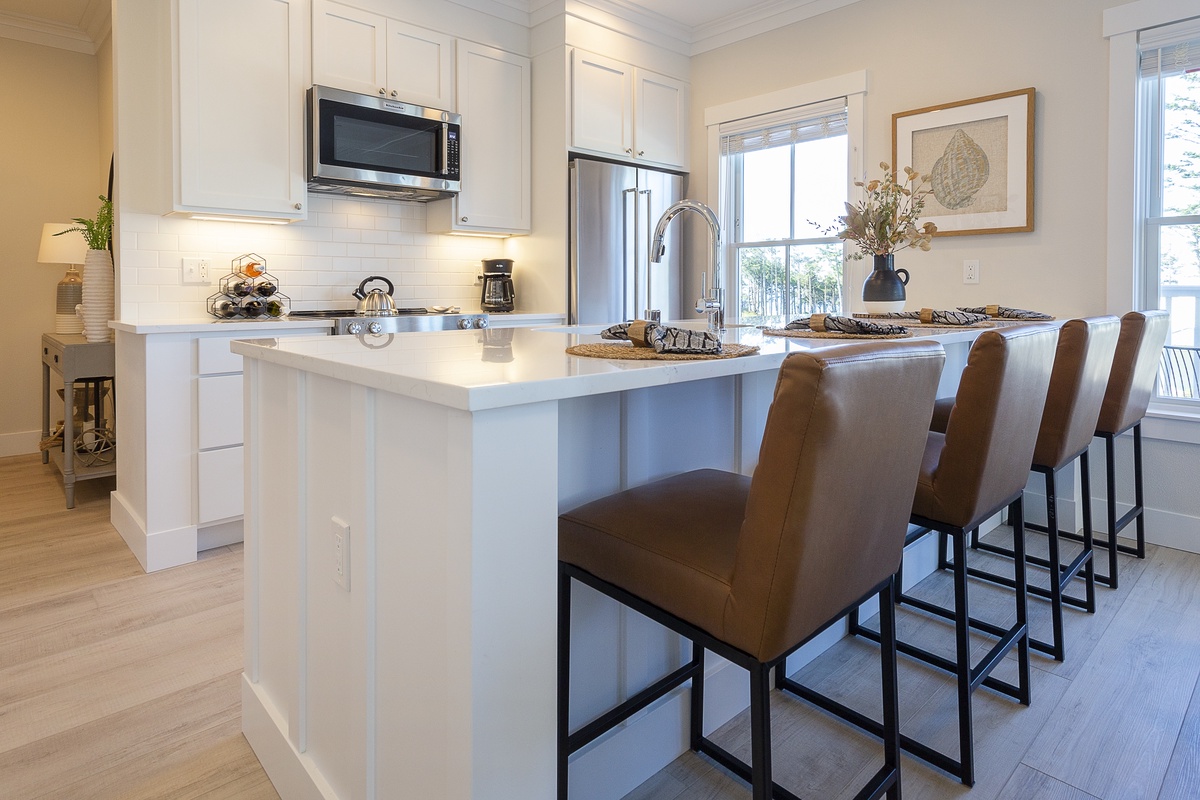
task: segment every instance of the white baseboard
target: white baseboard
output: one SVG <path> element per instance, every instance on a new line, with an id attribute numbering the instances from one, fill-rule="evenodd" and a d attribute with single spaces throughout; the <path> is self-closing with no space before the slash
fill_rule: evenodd
<path id="1" fill-rule="evenodd" d="M 41 433 L 37 430 L 0 434 L 0 457 L 33 454 L 39 452 L 39 446 L 41 439 Z"/>
<path id="2" fill-rule="evenodd" d="M 197 561 L 197 528 L 192 526 L 152 533 L 147 531 L 145 524 L 124 499 L 117 490 L 110 494 L 110 522 L 120 534 L 146 572 L 152 572 Z"/>
<path id="3" fill-rule="evenodd" d="M 311 759 L 298 751 L 287 737 L 287 723 L 267 697 L 242 674 L 242 731 L 279 795 L 287 800 L 349 800 L 349 798 L 340 798 L 323 777 Z"/>

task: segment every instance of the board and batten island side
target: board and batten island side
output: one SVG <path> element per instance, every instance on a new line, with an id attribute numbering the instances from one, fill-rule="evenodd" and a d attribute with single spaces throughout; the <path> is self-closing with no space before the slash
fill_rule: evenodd
<path id="1" fill-rule="evenodd" d="M 246 412 L 245 652 L 243 730 L 283 800 L 410 797 L 452 800 L 552 800 L 555 796 L 557 515 L 585 501 L 689 469 L 708 467 L 752 474 L 780 363 L 788 352 L 833 346 L 832 340 L 771 338 L 752 328 L 731 328 L 725 341 L 760 346 L 757 355 L 706 361 L 622 361 L 570 356 L 567 346 L 596 339 L 597 328 L 520 329 L 236 341 L 232 350 L 244 356 Z M 573 614 L 571 726 L 587 721 L 681 664 L 687 643 L 585 587 L 575 586 Z M 686 686 L 573 757 L 570 794 L 574 800 L 618 799 L 687 748 Z M 706 724 L 714 729 L 746 706 L 745 673 L 708 654 Z M 952 393 L 977 329 L 934 333 L 949 355 L 940 394 Z M 906 555 L 906 574 L 926 575 L 936 563 L 932 548 Z"/>

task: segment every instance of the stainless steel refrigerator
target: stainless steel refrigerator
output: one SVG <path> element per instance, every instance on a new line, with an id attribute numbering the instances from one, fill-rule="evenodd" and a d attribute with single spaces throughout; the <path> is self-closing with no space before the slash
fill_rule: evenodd
<path id="1" fill-rule="evenodd" d="M 570 229 L 569 320 L 570 324 L 612 324 L 642 317 L 646 309 L 659 309 L 663 321 L 681 318 L 681 227 L 674 223 L 667 231 L 665 258 L 658 264 L 649 261 L 649 246 L 657 220 L 670 205 L 682 198 L 683 177 L 677 174 L 578 158 L 570 161 L 569 176 Z"/>

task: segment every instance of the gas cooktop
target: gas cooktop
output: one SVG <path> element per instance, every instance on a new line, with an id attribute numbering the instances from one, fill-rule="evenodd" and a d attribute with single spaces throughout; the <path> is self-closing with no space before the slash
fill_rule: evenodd
<path id="1" fill-rule="evenodd" d="M 489 324 L 487 314 L 460 314 L 457 307 L 418 308 L 397 308 L 395 314 L 381 315 L 359 315 L 355 309 L 325 309 L 306 311 L 292 311 L 288 316 L 292 318 L 309 319 L 330 319 L 335 322 L 330 332 L 335 335 L 350 334 L 381 334 L 405 332 L 487 328 Z"/>

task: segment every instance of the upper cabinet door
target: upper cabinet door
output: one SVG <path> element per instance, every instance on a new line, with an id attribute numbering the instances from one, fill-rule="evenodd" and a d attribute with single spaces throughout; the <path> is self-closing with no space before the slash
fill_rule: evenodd
<path id="1" fill-rule="evenodd" d="M 389 96 L 400 101 L 445 110 L 455 110 L 454 83 L 454 38 L 398 21 L 389 19 L 387 23 L 387 87 Z"/>
<path id="2" fill-rule="evenodd" d="M 306 215 L 307 189 L 304 171 L 304 101 L 309 49 L 306 39 L 308 6 L 306 0 L 178 0 L 178 125 L 175 211 L 184 213 L 211 212 L 244 216 L 298 219 Z"/>
<path id="3" fill-rule="evenodd" d="M 617 61 L 575 48 L 572 53 L 571 95 L 571 143 L 574 148 L 587 150 L 630 158 L 634 156 L 633 139 L 632 67 Z"/>
<path id="4" fill-rule="evenodd" d="M 427 211 L 427 230 L 440 233 L 467 232 L 507 234 L 528 234 L 531 228 L 531 97 L 530 62 L 526 58 L 460 39 L 457 44 L 456 71 L 458 110 L 462 117 L 462 190 L 456 197 L 429 203 Z"/>
<path id="5" fill-rule="evenodd" d="M 636 68 L 634 74 L 634 155 L 637 160 L 687 168 L 687 145 L 686 138 L 688 105 L 686 84 L 672 78 Z"/>
<path id="6" fill-rule="evenodd" d="M 313 83 L 365 94 L 385 94 L 387 85 L 387 21 L 384 17 L 327 0 L 314 0 L 312 37 L 313 41 L 312 75 Z"/>

